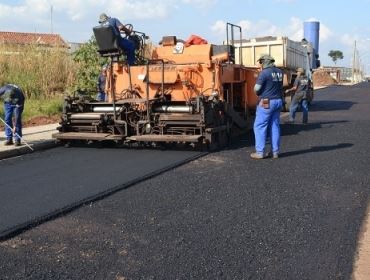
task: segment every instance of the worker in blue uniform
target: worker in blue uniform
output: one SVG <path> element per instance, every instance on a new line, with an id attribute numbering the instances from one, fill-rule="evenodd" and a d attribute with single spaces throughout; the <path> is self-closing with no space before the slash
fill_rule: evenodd
<path id="1" fill-rule="evenodd" d="M 102 26 L 106 26 L 108 25 L 112 26 L 116 37 L 118 40 L 117 42 L 120 48 L 126 52 L 127 58 L 127 63 L 130 65 L 134 65 L 135 61 L 135 46 L 133 42 L 121 36 L 121 31 L 125 32 L 127 35 L 131 35 L 131 30 L 125 27 L 117 18 L 113 18 L 108 16 L 104 13 L 102 13 L 99 18 L 99 22 Z"/>
<path id="2" fill-rule="evenodd" d="M 106 101 L 106 94 L 105 90 L 107 71 L 107 67 L 105 66 L 103 66 L 101 72 L 98 77 L 97 85 L 97 89 L 98 93 L 96 98 L 97 100 L 98 101 Z"/>
<path id="3" fill-rule="evenodd" d="M 267 135 L 270 134 L 271 140 L 271 150 L 273 158 L 278 158 L 280 150 L 280 113 L 283 104 L 282 97 L 283 75 L 282 71 L 275 66 L 274 62 L 275 62 L 274 58 L 268 55 L 262 55 L 258 60 L 262 71 L 260 72 L 255 85 L 254 90 L 258 97 L 258 103 L 256 111 L 256 116 L 254 124 L 255 144 L 255 152 L 251 153 L 251 158 L 256 159 L 262 159 L 267 157 L 268 155 L 265 150 Z"/>
<path id="4" fill-rule="evenodd" d="M 0 88 L 0 98 L 4 101 L 5 123 L 6 123 L 5 130 L 5 134 L 6 138 L 5 145 L 13 145 L 13 135 L 14 133 L 15 146 L 21 146 L 22 128 L 22 114 L 24 107 L 25 98 L 23 92 L 17 85 L 11 84 L 7 84 Z M 14 117 L 14 127 L 13 124 L 13 115 Z"/>

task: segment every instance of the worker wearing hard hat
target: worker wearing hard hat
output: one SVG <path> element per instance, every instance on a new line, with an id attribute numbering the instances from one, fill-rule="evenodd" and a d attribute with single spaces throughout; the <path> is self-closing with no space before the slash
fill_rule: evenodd
<path id="1" fill-rule="evenodd" d="M 256 111 L 256 116 L 254 124 L 255 144 L 255 152 L 251 153 L 251 158 L 256 159 L 262 159 L 267 157 L 268 155 L 265 150 L 266 139 L 268 134 L 270 134 L 271 140 L 271 150 L 273 158 L 278 158 L 280 150 L 280 112 L 282 108 L 282 98 L 283 72 L 274 65 L 275 59 L 269 55 L 262 55 L 258 60 L 261 67 L 261 71 L 257 79 L 254 90 L 258 97 L 259 101 Z"/>
<path id="2" fill-rule="evenodd" d="M 295 116 L 299 106 L 300 105 L 302 109 L 302 124 L 306 124 L 308 120 L 308 105 L 309 93 L 311 85 L 311 80 L 307 77 L 303 68 L 297 68 L 297 76 L 291 89 L 286 90 L 286 93 L 294 92 L 289 111 L 289 123 L 294 123 L 295 119 Z"/>
<path id="3" fill-rule="evenodd" d="M 21 118 L 24 107 L 25 98 L 23 93 L 21 89 L 17 85 L 11 84 L 7 84 L 0 88 L 0 96 L 4 103 L 5 120 L 1 119 L 5 126 L 5 134 L 6 138 L 5 145 L 13 145 L 13 143 L 17 146 L 21 146 L 22 128 L 22 118 Z M 15 143 L 13 141 L 13 134 L 14 134 Z M 14 117 L 14 126 L 13 123 L 13 115 Z"/>
<path id="4" fill-rule="evenodd" d="M 124 26 L 117 18 L 113 18 L 108 16 L 104 13 L 102 13 L 99 17 L 99 23 L 104 26 L 105 26 L 109 25 L 113 27 L 114 32 L 118 39 L 118 43 L 119 47 L 125 51 L 127 56 L 127 62 L 129 65 L 133 65 L 135 61 L 135 46 L 133 42 L 129 40 L 122 37 L 121 36 L 121 31 L 125 32 L 127 35 L 131 35 L 131 30 Z"/>

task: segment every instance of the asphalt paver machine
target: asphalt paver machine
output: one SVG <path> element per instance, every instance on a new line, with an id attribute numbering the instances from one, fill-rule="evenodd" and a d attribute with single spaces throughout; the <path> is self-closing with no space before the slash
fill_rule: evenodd
<path id="1" fill-rule="evenodd" d="M 118 47 L 113 30 L 109 27 L 95 27 L 94 32 L 98 45 L 100 55 L 110 58 L 106 82 L 107 102 L 100 102 L 82 97 L 66 97 L 59 132 L 52 136 L 60 141 L 67 143 L 74 141 L 114 141 L 121 144 L 155 145 L 159 143 L 205 145 L 212 149 L 224 146 L 234 132 L 245 130 L 256 106 L 257 98 L 252 90 L 258 73 L 256 68 L 244 66 L 235 62 L 235 49 L 232 44 L 232 39 L 227 45 L 201 44 L 187 44 L 173 36 L 165 36 L 157 47 L 153 48 L 147 57 L 138 55 L 137 64 L 130 66 L 125 61 L 123 51 Z M 143 49 L 145 34 L 141 33 L 135 37 L 137 49 Z M 235 25 L 228 24 L 226 32 L 234 34 Z"/>

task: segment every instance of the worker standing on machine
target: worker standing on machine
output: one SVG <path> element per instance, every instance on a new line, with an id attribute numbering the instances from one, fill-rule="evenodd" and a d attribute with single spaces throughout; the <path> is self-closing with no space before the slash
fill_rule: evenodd
<path id="1" fill-rule="evenodd" d="M 106 101 L 106 95 L 105 90 L 107 71 L 107 67 L 108 66 L 104 65 L 98 77 L 97 85 L 97 89 L 98 93 L 96 98 L 98 102 L 99 101 Z"/>
<path id="2" fill-rule="evenodd" d="M 135 61 L 135 46 L 133 42 L 129 40 L 122 37 L 121 36 L 121 31 L 125 32 L 127 35 L 131 35 L 131 30 L 127 28 L 116 18 L 109 17 L 104 13 L 102 13 L 99 18 L 99 22 L 102 26 L 106 26 L 108 25 L 112 26 L 117 39 L 118 39 L 117 42 L 120 48 L 126 52 L 127 58 L 127 63 L 130 65 L 134 65 Z"/>
<path id="3" fill-rule="evenodd" d="M 254 90 L 258 97 L 259 101 L 256 111 L 256 116 L 254 124 L 255 144 L 255 152 L 251 153 L 251 158 L 256 159 L 262 159 L 266 157 L 265 148 L 266 140 L 268 133 L 270 133 L 271 139 L 272 158 L 279 158 L 280 140 L 280 113 L 283 104 L 282 99 L 283 78 L 283 74 L 281 70 L 275 67 L 274 62 L 275 62 L 274 58 L 268 55 L 263 55 L 258 59 L 261 69 L 262 69 L 257 79 Z"/>
<path id="4" fill-rule="evenodd" d="M 5 120 L 0 119 L 5 123 L 5 134 L 6 138 L 5 145 L 13 145 L 13 133 L 14 135 L 15 142 L 14 145 L 17 146 L 21 146 L 22 128 L 22 118 L 21 118 L 24 107 L 25 98 L 23 92 L 17 85 L 11 84 L 7 84 L 0 88 L 0 97 L 3 99 L 4 103 Z M 15 125 L 13 127 L 13 114 L 15 121 L 14 121 Z"/>

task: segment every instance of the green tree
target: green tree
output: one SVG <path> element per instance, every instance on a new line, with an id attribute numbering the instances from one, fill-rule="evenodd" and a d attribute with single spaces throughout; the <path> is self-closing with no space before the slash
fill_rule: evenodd
<path id="1" fill-rule="evenodd" d="M 101 57 L 98 53 L 98 48 L 96 40 L 93 35 L 90 40 L 77 50 L 73 55 L 73 59 L 78 65 L 76 72 L 76 82 L 74 86 L 73 90 L 82 89 L 86 90 L 87 92 L 96 93 L 96 85 L 97 79 L 103 65 L 107 63 L 107 59 Z"/>
<path id="2" fill-rule="evenodd" d="M 328 56 L 332 58 L 333 61 L 336 65 L 337 60 L 339 59 L 343 59 L 344 57 L 342 52 L 338 50 L 330 50 L 330 53 L 329 51 Z"/>

